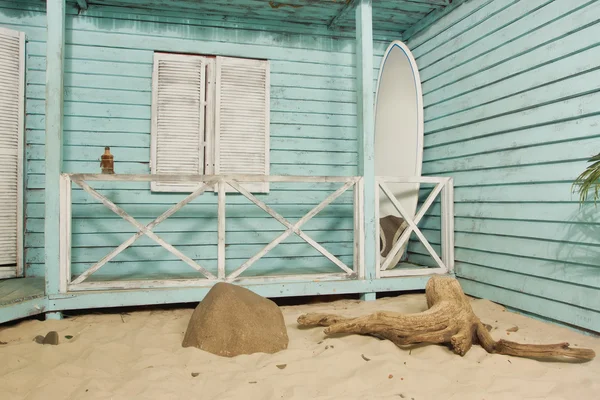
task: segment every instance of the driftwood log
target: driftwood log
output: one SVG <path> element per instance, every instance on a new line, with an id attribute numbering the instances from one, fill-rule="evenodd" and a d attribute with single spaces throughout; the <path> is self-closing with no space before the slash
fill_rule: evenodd
<path id="1" fill-rule="evenodd" d="M 370 335 L 389 340 L 399 346 L 420 343 L 449 344 L 454 353 L 464 356 L 474 344 L 479 344 L 489 353 L 539 359 L 560 359 L 564 357 L 577 361 L 591 361 L 595 356 L 593 349 L 572 348 L 566 343 L 546 345 L 522 344 L 504 340 L 495 341 L 486 327 L 474 313 L 469 300 L 465 295 L 458 281 L 451 277 L 433 276 L 426 285 L 426 297 L 428 310 L 420 313 L 404 314 L 389 312 L 378 312 L 374 314 L 353 318 L 342 317 L 337 315 L 313 313 L 301 315 L 298 319 L 299 326 L 326 326 L 325 334 L 337 334 L 342 333 Z"/>

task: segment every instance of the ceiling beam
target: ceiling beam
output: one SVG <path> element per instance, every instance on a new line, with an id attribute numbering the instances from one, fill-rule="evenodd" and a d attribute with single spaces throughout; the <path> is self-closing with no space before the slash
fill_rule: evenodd
<path id="1" fill-rule="evenodd" d="M 358 2 L 358 0 L 346 0 L 346 3 L 336 16 L 332 18 L 330 22 L 328 24 L 328 28 L 330 29 L 334 29 L 337 27 L 338 23 L 342 21 L 351 11 L 353 11 L 356 6 Z"/>
<path id="2" fill-rule="evenodd" d="M 76 0 L 78 5 L 80 9 L 85 10 L 89 9 L 88 8 L 87 0 Z"/>
<path id="3" fill-rule="evenodd" d="M 437 9 L 431 12 L 425 17 L 416 23 L 411 27 L 402 33 L 402 40 L 407 42 L 410 38 L 423 31 L 437 21 L 450 12 L 468 0 L 455 0 L 446 6 Z M 485 0 L 484 5 L 489 3 L 493 0 Z"/>

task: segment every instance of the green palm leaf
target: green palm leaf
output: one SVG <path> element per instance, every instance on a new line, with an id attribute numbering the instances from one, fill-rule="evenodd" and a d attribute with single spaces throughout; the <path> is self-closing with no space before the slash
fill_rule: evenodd
<path id="1" fill-rule="evenodd" d="M 573 183 L 573 187 L 574 191 L 579 192 L 580 198 L 580 203 L 583 204 L 587 199 L 589 192 L 594 191 L 594 205 L 600 197 L 600 153 L 587 160 L 592 164 L 587 167 L 585 171 L 581 173 Z"/>

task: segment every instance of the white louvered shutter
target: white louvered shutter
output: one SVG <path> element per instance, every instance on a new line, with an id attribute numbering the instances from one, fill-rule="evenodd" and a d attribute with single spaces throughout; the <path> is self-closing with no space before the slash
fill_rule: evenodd
<path id="1" fill-rule="evenodd" d="M 20 274 L 22 267 L 21 257 L 22 243 L 22 208 L 23 200 L 22 175 L 24 116 L 24 92 L 25 38 L 23 33 L 0 28 L 0 201 L 1 205 L 0 210 L 0 278 L 13 277 Z"/>
<path id="2" fill-rule="evenodd" d="M 269 65 L 268 61 L 243 59 L 227 57 L 217 57 L 216 64 L 216 78 L 215 155 L 215 174 L 248 174 L 269 175 L 269 140 L 270 98 Z M 247 190 L 257 193 L 269 192 L 269 183 L 244 184 Z"/>
<path id="3" fill-rule="evenodd" d="M 192 174 L 203 174 L 204 168 L 204 152 L 205 86 L 206 64 L 203 58 L 198 56 L 156 53 L 154 61 L 153 84 L 153 91 L 151 167 L 153 174 L 187 175 Z M 152 191 L 185 192 L 193 191 L 200 184 L 154 183 L 152 185 Z"/>

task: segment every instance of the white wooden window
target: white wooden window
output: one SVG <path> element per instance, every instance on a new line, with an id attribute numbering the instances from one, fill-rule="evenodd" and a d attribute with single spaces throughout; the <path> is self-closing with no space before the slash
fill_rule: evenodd
<path id="1" fill-rule="evenodd" d="M 240 174 L 269 175 L 269 155 L 270 89 L 268 61 L 227 57 L 155 53 L 153 79 L 151 174 L 221 174 L 225 175 Z M 189 192 L 195 190 L 199 185 L 152 183 L 152 191 Z M 253 193 L 269 192 L 269 183 L 245 183 L 244 187 Z"/>
<path id="2" fill-rule="evenodd" d="M 25 35 L 21 32 L 0 28 L 0 201 L 1 205 L 0 210 L 0 278 L 8 278 L 22 275 L 23 267 L 23 165 L 24 115 L 25 63 Z"/>

